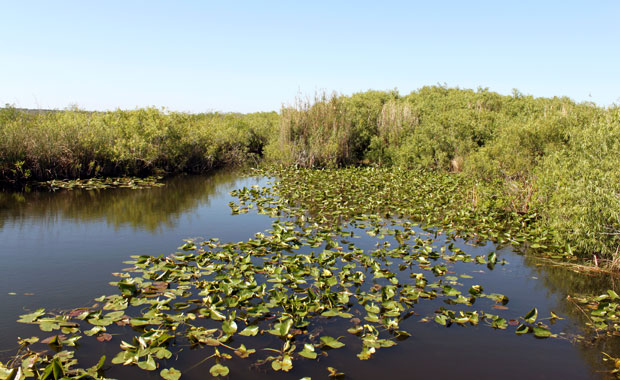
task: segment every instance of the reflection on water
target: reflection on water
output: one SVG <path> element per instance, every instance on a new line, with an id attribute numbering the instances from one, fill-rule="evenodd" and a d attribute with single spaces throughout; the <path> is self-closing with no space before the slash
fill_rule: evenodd
<path id="1" fill-rule="evenodd" d="M 15 319 L 26 310 L 42 307 L 49 309 L 66 309 L 91 304 L 93 298 L 116 291 L 107 282 L 116 280 L 111 274 L 125 267 L 124 261 L 132 254 L 170 254 L 189 237 L 217 237 L 224 241 L 242 241 L 270 228 L 271 219 L 254 213 L 232 216 L 227 203 L 233 200 L 228 193 L 235 188 L 265 183 L 266 179 L 240 178 L 238 174 L 221 172 L 208 177 L 184 176 L 167 180 L 165 187 L 139 190 L 121 189 L 90 191 L 81 190 L 19 194 L 0 193 L 0 352 L 0 359 L 5 359 L 14 347 L 17 336 L 45 335 L 32 326 L 17 324 Z M 360 347 L 346 346 L 352 351 L 334 350 L 327 359 L 318 363 L 300 361 L 290 373 L 256 372 L 248 367 L 249 361 L 233 360 L 231 378 L 298 378 L 308 375 L 324 379 L 328 362 L 340 369 L 349 368 L 347 378 L 463 378 L 584 378 L 602 376 L 596 372 L 605 370 L 600 350 L 620 356 L 620 342 L 616 339 L 600 341 L 596 345 L 576 344 L 554 339 L 538 340 L 530 336 L 516 336 L 513 330 L 495 331 L 488 326 L 444 328 L 434 323 L 423 324 L 418 320 L 444 304 L 437 299 L 434 303 L 421 303 L 413 309 L 420 314 L 403 321 L 403 327 L 414 335 L 394 348 L 379 350 L 374 360 L 359 362 L 355 356 Z M 559 323 L 565 331 L 579 332 L 579 326 L 585 317 L 566 299 L 566 295 L 578 293 L 597 294 L 616 285 L 608 278 L 575 273 L 565 268 L 543 265 L 534 258 L 517 255 L 507 248 L 497 252 L 510 263 L 493 270 L 457 264 L 450 268 L 457 273 L 470 273 L 475 278 L 461 280 L 465 287 L 480 283 L 488 291 L 506 294 L 510 299 L 509 310 L 502 311 L 507 318 L 518 318 L 535 305 L 543 316 L 553 311 L 567 318 Z M 204 351 L 187 351 L 174 366 L 178 368 L 189 368 L 204 356 Z M 119 378 L 148 377 L 147 373 L 135 368 L 119 368 L 111 371 Z M 93 356 L 104 354 L 113 356 L 118 350 L 118 345 L 95 345 L 91 348 Z M 474 255 L 485 255 L 496 248 L 492 244 L 477 247 L 460 246 Z M 205 365 L 188 374 L 188 378 L 200 378 L 209 367 Z M 83 351 L 91 350 L 86 343 Z"/>
<path id="2" fill-rule="evenodd" d="M 202 176 L 180 176 L 167 180 L 165 186 L 138 190 L 127 189 L 83 190 L 78 189 L 70 191 L 18 193 L 0 193 L 0 228 L 7 222 L 20 223 L 27 219 L 36 218 L 50 222 L 54 220 L 71 220 L 82 222 L 104 221 L 117 228 L 128 226 L 153 232 L 173 227 L 182 214 L 197 207 L 198 204 L 209 205 L 209 197 L 217 193 L 218 189 L 235 182 L 239 177 L 238 173 L 221 171 L 209 177 L 208 182 Z"/>
<path id="3" fill-rule="evenodd" d="M 524 256 L 524 264 L 533 269 L 543 285 L 540 291 L 558 295 L 557 309 L 559 313 L 575 321 L 582 327 L 589 320 L 588 312 L 584 312 L 574 303 L 566 296 L 586 295 L 593 296 L 604 294 L 608 288 L 620 292 L 620 282 L 617 278 L 602 274 L 583 272 L 560 265 L 553 265 L 531 256 Z M 585 340 L 575 346 L 579 351 L 582 358 L 590 365 L 594 372 L 600 372 L 609 370 L 610 366 L 605 366 L 602 361 L 604 352 L 616 357 L 620 357 L 620 339 L 613 337 L 598 339 L 595 333 L 585 333 Z"/>
<path id="4" fill-rule="evenodd" d="M 549 291 L 569 294 L 578 294 L 595 295 L 607 289 L 615 289 L 620 285 L 614 277 L 593 272 L 582 272 L 567 266 L 553 264 L 532 256 L 524 256 L 525 264 L 535 269 L 542 274 L 541 280 L 544 281 L 545 286 Z"/>
<path id="5" fill-rule="evenodd" d="M 114 290 L 107 283 L 114 280 L 112 274 L 127 266 L 122 262 L 137 254 L 168 254 L 175 251 L 188 237 L 217 237 L 228 240 L 243 240 L 253 237 L 256 232 L 263 231 L 270 226 L 269 218 L 261 215 L 251 215 L 241 218 L 232 215 L 228 203 L 234 199 L 228 193 L 235 188 L 265 183 L 266 179 L 242 178 L 238 173 L 222 172 L 210 176 L 182 176 L 166 180 L 166 186 L 140 190 L 114 189 L 95 191 L 77 190 L 69 191 L 18 193 L 0 193 L 0 352 L 0 356 L 9 354 L 2 351 L 14 348 L 17 337 L 35 334 L 28 326 L 16 323 L 18 316 L 28 310 L 43 307 L 50 309 L 65 309 L 90 304 L 92 299 Z"/>

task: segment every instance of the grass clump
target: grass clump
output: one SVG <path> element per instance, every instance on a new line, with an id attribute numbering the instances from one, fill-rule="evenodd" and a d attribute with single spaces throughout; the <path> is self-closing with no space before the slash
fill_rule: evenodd
<path id="1" fill-rule="evenodd" d="M 283 107 L 281 112 L 279 141 L 275 141 L 269 156 L 273 160 L 289 165 L 295 165 L 301 167 L 334 167 L 350 165 L 361 162 L 366 158 L 372 138 L 377 135 L 379 119 L 381 118 L 381 111 L 386 103 L 400 96 L 394 92 L 368 91 L 370 92 L 355 94 L 350 97 L 322 94 L 315 96 L 314 101 L 307 100 L 298 100 L 294 106 Z"/>

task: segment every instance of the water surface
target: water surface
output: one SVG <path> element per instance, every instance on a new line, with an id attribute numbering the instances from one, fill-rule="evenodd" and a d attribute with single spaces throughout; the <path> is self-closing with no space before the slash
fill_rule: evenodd
<path id="1" fill-rule="evenodd" d="M 15 323 L 19 315 L 40 307 L 50 310 L 63 310 L 91 304 L 96 296 L 117 292 L 108 282 L 118 280 L 112 274 L 128 266 L 122 263 L 134 254 L 165 255 L 175 252 L 185 239 L 218 237 L 223 241 L 242 241 L 270 228 L 272 219 L 255 213 L 232 215 L 228 203 L 235 200 L 228 194 L 232 189 L 256 184 L 265 185 L 267 179 L 243 178 L 235 173 L 218 173 L 210 176 L 185 176 L 168 179 L 165 187 L 138 190 L 122 189 L 18 193 L 0 193 L 0 359 L 5 360 L 15 349 L 17 336 L 47 336 L 34 326 Z M 455 378 L 496 379 L 538 378 L 545 379 L 566 378 L 577 379 L 605 377 L 601 351 L 620 353 L 617 341 L 611 340 L 591 346 L 558 339 L 535 339 L 532 335 L 516 336 L 512 328 L 500 331 L 484 325 L 463 327 L 456 325 L 447 328 L 432 322 L 419 322 L 445 303 L 438 299 L 419 303 L 414 308 L 416 314 L 402 323 L 401 328 L 412 333 L 412 337 L 391 348 L 381 348 L 369 361 L 359 361 L 355 355 L 361 348 L 358 338 L 345 336 L 346 348 L 330 351 L 329 356 L 318 361 L 296 360 L 290 373 L 279 373 L 250 366 L 252 359 L 234 359 L 226 364 L 231 368 L 230 378 L 326 378 L 326 366 L 336 367 L 352 379 L 371 379 L 385 376 L 396 379 Z M 518 318 L 535 306 L 542 317 L 553 311 L 566 318 L 552 327 L 553 332 L 564 332 L 569 336 L 582 333 L 580 313 L 566 299 L 566 294 L 585 293 L 596 294 L 614 285 L 607 279 L 576 274 L 565 269 L 542 265 L 535 259 L 520 255 L 509 248 L 499 249 L 490 243 L 476 247 L 459 242 L 459 247 L 473 255 L 485 255 L 494 250 L 509 264 L 491 269 L 470 263 L 451 264 L 449 270 L 475 278 L 459 280 L 464 287 L 480 283 L 487 292 L 503 293 L 509 297 L 508 310 L 497 312 L 507 319 Z M 114 366 L 105 375 L 120 378 L 159 378 L 158 371 L 150 373 L 134 368 Z M 96 358 L 103 353 L 111 357 L 119 351 L 117 339 L 107 344 L 86 344 L 80 349 Z M 196 350 L 186 350 L 172 366 L 183 371 L 210 354 Z M 183 378 L 205 378 L 213 360 L 183 374 Z M 370 249 L 371 240 L 362 239 L 356 245 Z M 487 309 L 491 306 L 479 302 L 470 309 Z M 333 329 L 337 337 L 337 323 L 332 320 L 325 330 Z"/>

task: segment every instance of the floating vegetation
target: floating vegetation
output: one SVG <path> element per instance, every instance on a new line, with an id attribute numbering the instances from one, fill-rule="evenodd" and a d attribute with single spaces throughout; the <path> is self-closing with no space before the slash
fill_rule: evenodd
<path id="1" fill-rule="evenodd" d="M 255 206 L 260 213 L 266 213 L 274 217 L 285 214 L 303 221 L 331 225 L 353 219 L 363 228 L 365 220 L 376 220 L 379 215 L 388 219 L 405 219 L 421 226 L 432 227 L 438 232 L 455 232 L 457 237 L 479 242 L 492 241 L 526 249 L 558 259 L 574 260 L 572 253 L 552 244 L 549 230 L 537 228 L 538 214 L 511 211 L 503 202 L 507 202 L 500 196 L 502 190 L 500 184 L 477 183 L 466 177 L 428 171 L 372 168 L 347 168 L 318 170 L 298 169 L 273 170 L 264 173 L 280 179 L 272 187 L 263 189 L 241 189 L 232 193 L 240 199 L 239 205 L 231 205 L 233 212 L 242 213 Z"/>
<path id="2" fill-rule="evenodd" d="M 620 296 L 613 290 L 608 290 L 606 294 L 595 296 L 578 296 L 568 297 L 583 313 L 587 319 L 586 324 L 594 330 L 597 334 L 600 333 L 611 335 L 620 336 Z"/>
<path id="3" fill-rule="evenodd" d="M 145 178 L 133 177 L 96 178 L 67 180 L 51 180 L 43 182 L 39 182 L 37 186 L 48 188 L 52 190 L 64 189 L 65 190 L 81 189 L 88 190 L 98 190 L 112 188 L 118 188 L 141 189 L 153 187 L 160 187 L 165 185 L 159 181 L 161 181 L 163 177 L 159 176 L 150 176 Z"/>
<path id="4" fill-rule="evenodd" d="M 171 256 L 133 255 L 126 270 L 114 274 L 119 280 L 111 283 L 119 292 L 96 299 L 97 305 L 56 314 L 40 309 L 20 317 L 19 322 L 33 324 L 53 336 L 42 340 L 37 337 L 21 340 L 18 354 L 8 366 L 0 367 L 0 379 L 105 378 L 106 365 L 136 366 L 145 371 L 158 371 L 163 379 L 176 379 L 204 363 L 213 377 L 226 377 L 230 372 L 229 362 L 235 357 L 249 360 L 257 367 L 287 372 L 303 361 L 318 361 L 330 356 L 334 350 L 349 350 L 360 360 L 371 360 L 379 350 L 387 350 L 414 334 L 403 326 L 409 317 L 443 326 L 485 325 L 496 330 L 513 330 L 515 334 L 539 338 L 566 338 L 566 333 L 552 331 L 551 325 L 562 318 L 555 314 L 542 318 L 535 307 L 517 320 L 505 316 L 510 300 L 506 295 L 493 292 L 476 283 L 474 275 L 453 272 L 457 265 L 490 269 L 509 264 L 495 252 L 474 256 L 459 247 L 464 239 L 472 244 L 488 241 L 550 251 L 552 256 L 560 253 L 542 232 L 527 229 L 536 215 L 498 212 L 491 189 L 482 189 L 473 203 L 460 177 L 379 169 L 347 169 L 343 170 L 289 170 L 270 173 L 279 179 L 266 188 L 256 186 L 233 191 L 239 201 L 230 205 L 234 214 L 255 211 L 274 217 L 271 230 L 257 233 L 253 239 L 240 242 L 222 242 L 215 237 L 204 240 L 188 240 Z M 104 355 L 93 367 L 84 368 L 74 359 L 78 342 L 88 339 L 118 344 L 119 350 L 109 361 Z M 186 348 L 205 350 L 204 359 L 189 368 L 174 368 L 172 358 Z M 342 378 L 346 372 L 326 365 L 329 378 Z M 431 304 L 434 311 L 419 316 L 415 311 L 421 303 Z M 45 353 L 45 344 L 56 353 Z"/>

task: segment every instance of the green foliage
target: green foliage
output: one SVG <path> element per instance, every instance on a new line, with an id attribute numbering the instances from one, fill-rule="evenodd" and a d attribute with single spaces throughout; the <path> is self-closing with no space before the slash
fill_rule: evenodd
<path id="1" fill-rule="evenodd" d="M 129 175 L 145 175 L 166 172 L 203 172 L 216 167 L 257 161 L 263 155 L 263 148 L 269 140 L 276 136 L 278 115 L 274 113 L 236 114 L 192 114 L 169 112 L 152 108 L 131 111 L 91 112 L 73 110 L 39 113 L 30 113 L 7 107 L 0 110 L 0 182 L 17 183 L 27 180 L 43 180 L 100 176 Z"/>
<path id="2" fill-rule="evenodd" d="M 386 104 L 397 101 L 400 97 L 397 91 L 386 92 L 380 91 L 368 91 L 361 93 L 356 93 L 346 99 L 348 116 L 351 119 L 352 127 L 349 144 L 350 146 L 352 159 L 357 162 L 367 158 L 372 138 L 377 135 L 378 131 L 379 123 L 382 117 L 382 111 Z"/>
<path id="3" fill-rule="evenodd" d="M 620 132 L 618 107 L 603 109 L 589 103 L 577 104 L 567 98 L 536 98 L 524 96 L 515 90 L 512 96 L 504 96 L 480 88 L 475 91 L 436 86 L 426 87 L 402 97 L 395 92 L 368 91 L 350 96 L 317 97 L 314 103 L 282 110 L 280 153 L 271 153 L 272 157 L 282 157 L 281 162 L 306 167 L 342 166 L 356 164 L 392 165 L 409 169 L 417 168 L 457 172 L 463 171 L 466 176 L 479 181 L 502 184 L 498 200 L 507 212 L 537 212 L 541 218 L 537 221 L 539 229 L 552 231 L 555 244 L 567 247 L 569 251 L 589 258 L 594 254 L 614 261 L 620 246 L 620 170 L 618 166 Z"/>
<path id="4" fill-rule="evenodd" d="M 354 164 L 363 160 L 368 152 L 373 136 L 377 135 L 377 126 L 384 105 L 391 100 L 398 99 L 399 95 L 395 92 L 368 91 L 364 93 L 357 93 L 350 97 L 340 96 L 336 94 L 328 95 L 324 93 L 316 96 L 313 103 L 308 100 L 299 100 L 295 106 L 283 108 L 281 114 L 281 133 L 279 143 L 281 152 L 271 155 L 277 160 L 287 164 L 292 164 L 304 167 L 334 167 Z"/>
<path id="5" fill-rule="evenodd" d="M 282 109 L 281 116 L 281 134 L 280 138 L 281 150 L 285 152 L 282 156 L 288 160 L 284 163 L 308 167 L 331 167 L 344 165 L 351 162 L 351 149 L 349 143 L 352 132 L 352 123 L 347 111 L 347 105 L 344 98 L 335 94 L 329 96 L 323 94 L 314 98 L 314 103 L 299 100 L 295 107 L 287 107 Z"/>
<path id="6" fill-rule="evenodd" d="M 575 251 L 593 254 L 600 254 L 613 260 L 617 258 L 620 241 L 620 167 L 617 162 L 620 155 L 620 109 L 616 107 L 608 110 L 606 115 L 581 128 L 571 129 L 568 146 L 545 157 L 544 161 L 536 168 L 537 206 L 547 218 L 547 224 L 556 234 L 556 239 L 571 245 Z"/>
<path id="7" fill-rule="evenodd" d="M 620 171 L 616 162 L 620 152 L 620 112 L 617 106 L 605 109 L 590 103 L 577 104 L 567 98 L 535 98 L 515 92 L 510 96 L 503 96 L 484 89 L 470 90 L 435 86 L 425 87 L 401 97 L 396 91 L 367 91 L 349 96 L 320 94 L 282 109 L 280 117 L 275 113 L 194 115 L 153 109 L 91 113 L 78 110 L 33 113 L 21 111 L 9 106 L 0 109 L 0 183 L 21 183 L 26 181 L 101 176 L 136 175 L 140 176 L 169 172 L 202 172 L 218 167 L 248 162 L 256 163 L 261 159 L 272 165 L 325 168 L 357 165 L 396 166 L 400 168 L 460 172 L 475 181 L 502 187 L 493 202 L 498 212 L 537 213 L 536 228 L 552 232 L 555 244 L 584 257 L 598 256 L 620 264 L 617 253 L 620 246 Z M 479 195 L 475 186 L 470 189 L 473 202 Z"/>

